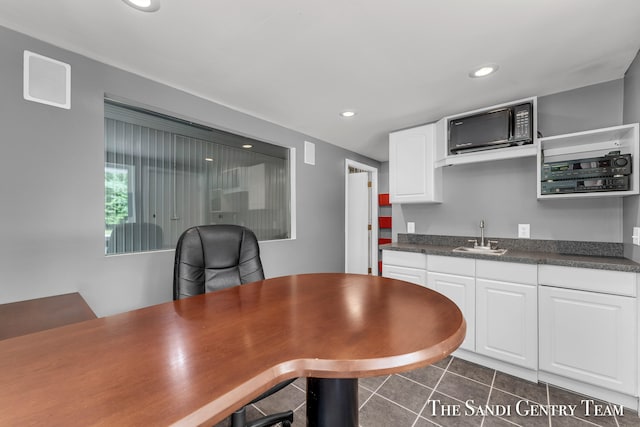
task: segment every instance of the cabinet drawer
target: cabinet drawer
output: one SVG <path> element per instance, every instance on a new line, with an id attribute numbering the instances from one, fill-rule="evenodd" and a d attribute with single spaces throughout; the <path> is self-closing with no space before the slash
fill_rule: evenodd
<path id="1" fill-rule="evenodd" d="M 475 276 L 476 266 L 476 262 L 474 259 L 444 256 L 430 255 L 427 262 L 427 270 L 431 272 L 435 272 L 466 276 Z"/>
<path id="2" fill-rule="evenodd" d="M 636 273 L 583 268 L 568 267 L 548 265 L 540 265 L 538 269 L 539 283 L 542 285 L 604 293 L 609 294 L 635 297 L 637 293 L 636 286 Z"/>
<path id="3" fill-rule="evenodd" d="M 427 265 L 427 255 L 422 253 L 383 250 L 383 264 L 422 269 L 426 269 Z"/>
<path id="4" fill-rule="evenodd" d="M 534 285 L 537 285 L 538 268 L 536 264 L 525 264 L 496 261 L 476 260 L 476 277 L 483 278 L 506 282 L 510 282 Z"/>
<path id="5" fill-rule="evenodd" d="M 406 281 L 412 283 L 427 287 L 426 286 L 427 280 L 427 274 L 426 270 L 407 267 L 402 267 L 384 264 L 383 265 L 383 277 Z"/>

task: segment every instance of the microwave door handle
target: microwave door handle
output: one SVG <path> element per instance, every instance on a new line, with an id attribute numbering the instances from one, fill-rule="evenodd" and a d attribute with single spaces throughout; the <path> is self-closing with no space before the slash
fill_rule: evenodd
<path id="1" fill-rule="evenodd" d="M 515 122 L 513 114 L 514 109 L 510 108 L 508 111 L 508 116 L 509 114 L 508 121 L 508 125 L 509 129 L 508 140 L 511 141 L 515 138 Z"/>

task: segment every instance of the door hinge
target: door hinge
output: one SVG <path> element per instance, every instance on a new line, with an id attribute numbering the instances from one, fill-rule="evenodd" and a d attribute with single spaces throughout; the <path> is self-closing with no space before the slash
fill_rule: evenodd
<path id="1" fill-rule="evenodd" d="M 372 270 L 369 266 L 368 270 L 368 274 L 372 274 Z"/>
<path id="2" fill-rule="evenodd" d="M 368 181 L 368 187 L 371 188 L 372 186 L 372 182 L 370 181 Z"/>
<path id="3" fill-rule="evenodd" d="M 368 226 L 368 230 L 371 231 L 372 229 L 372 227 L 370 223 Z"/>

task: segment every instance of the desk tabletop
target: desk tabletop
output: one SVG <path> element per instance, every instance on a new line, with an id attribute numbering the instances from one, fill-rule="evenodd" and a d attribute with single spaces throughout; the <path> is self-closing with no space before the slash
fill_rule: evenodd
<path id="1" fill-rule="evenodd" d="M 78 292 L 61 295 L 34 299 L 0 305 L 0 340 L 53 328 L 96 318 L 93 312 Z"/>
<path id="2" fill-rule="evenodd" d="M 464 318 L 455 304 L 437 292 L 398 280 L 371 276 L 331 273 L 279 277 L 129 312 L 0 341 L 0 425 L 84 425 L 212 425 L 278 382 L 294 377 L 351 378 L 380 375 L 408 370 L 434 363 L 454 351 L 463 341 L 466 329 Z"/>

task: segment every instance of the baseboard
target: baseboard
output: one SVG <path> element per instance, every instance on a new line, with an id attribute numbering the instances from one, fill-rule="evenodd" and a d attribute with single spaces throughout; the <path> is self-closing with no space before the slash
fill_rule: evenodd
<path id="1" fill-rule="evenodd" d="M 637 396 L 632 396 L 589 384 L 585 383 L 558 375 L 542 371 L 538 371 L 539 381 L 564 389 L 615 404 L 622 405 L 627 408 L 640 412 L 639 400 Z"/>
<path id="2" fill-rule="evenodd" d="M 462 349 L 457 349 L 452 355 L 461 359 L 494 369 L 504 373 L 536 383 L 538 382 L 538 371 L 522 367 L 505 362 L 470 351 Z"/>

